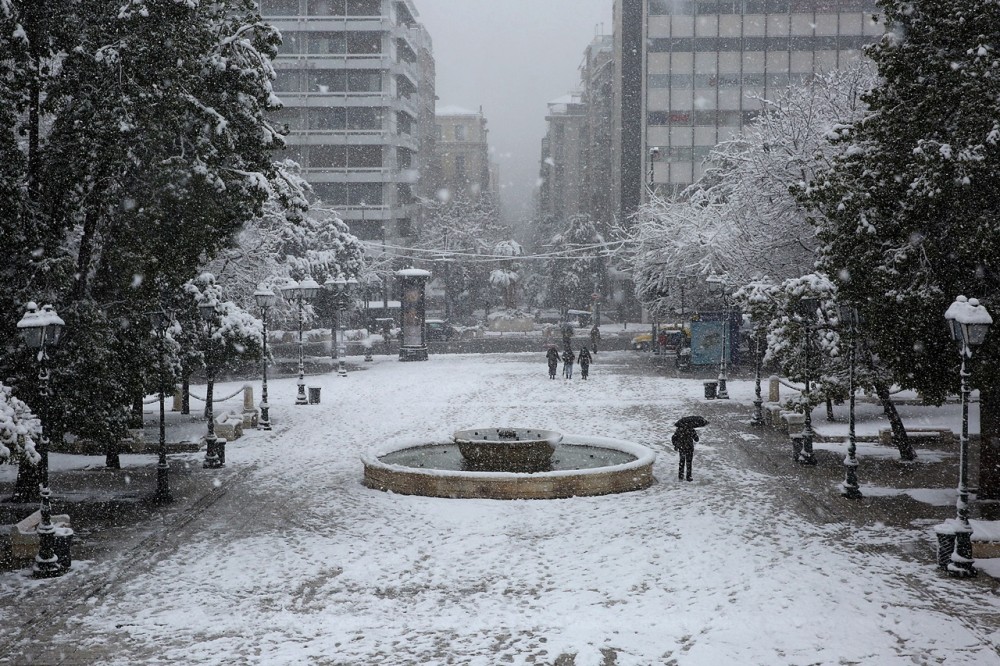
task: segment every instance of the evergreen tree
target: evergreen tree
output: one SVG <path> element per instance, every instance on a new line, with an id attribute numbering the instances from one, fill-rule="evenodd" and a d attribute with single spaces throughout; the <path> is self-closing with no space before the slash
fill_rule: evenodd
<path id="1" fill-rule="evenodd" d="M 867 322 L 865 330 L 881 363 L 892 369 L 896 383 L 919 390 L 927 399 L 937 402 L 956 389 L 958 357 L 942 315 L 958 294 L 995 299 L 1000 251 L 1000 182 L 997 178 L 1000 156 L 1000 5 L 983 0 L 882 0 L 888 31 L 869 51 L 882 82 L 863 97 L 870 109 L 861 120 L 838 127 L 831 132 L 844 151 L 827 172 L 819 175 L 803 193 L 815 210 L 821 245 L 820 267 L 836 280 L 842 299 L 859 306 Z M 1000 441 L 1000 367 L 988 360 L 996 357 L 996 334 L 980 356 L 973 382 L 982 391 L 983 447 L 980 497 L 1000 497 L 1000 459 L 995 442 Z"/>
<path id="2" fill-rule="evenodd" d="M 607 278 L 607 260 L 604 239 L 588 215 L 573 215 L 564 231 L 551 239 L 550 250 L 555 256 L 548 261 L 548 301 L 562 311 L 573 308 L 590 308 L 592 293 L 600 293 Z"/>

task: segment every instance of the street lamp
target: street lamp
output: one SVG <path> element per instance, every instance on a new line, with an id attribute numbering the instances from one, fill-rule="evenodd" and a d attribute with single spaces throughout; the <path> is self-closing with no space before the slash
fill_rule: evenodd
<path id="1" fill-rule="evenodd" d="M 46 305 L 39 311 L 36 303 L 28 302 L 26 311 L 16 326 L 29 348 L 38 350 L 40 415 L 42 429 L 39 446 L 40 508 L 41 520 L 37 530 L 39 541 L 39 549 L 33 569 L 33 576 L 37 578 L 47 578 L 61 576 L 69 567 L 69 558 L 64 566 L 55 551 L 56 529 L 51 520 L 51 503 L 50 499 L 48 454 L 49 442 L 46 431 L 50 408 L 50 394 L 47 346 L 58 346 L 64 322 L 51 305 Z"/>
<path id="2" fill-rule="evenodd" d="M 169 467 L 166 455 L 165 417 L 165 379 L 166 351 L 165 344 L 167 331 L 171 324 L 171 318 L 164 309 L 160 309 L 149 313 L 150 321 L 157 339 L 159 356 L 158 371 L 159 431 L 159 440 L 156 490 L 153 496 L 153 501 L 158 504 L 166 504 L 172 502 L 172 497 L 169 487 Z"/>
<path id="3" fill-rule="evenodd" d="M 845 467 L 845 480 L 843 485 L 842 496 L 851 499 L 859 499 L 863 496 L 860 490 L 857 475 L 857 469 L 859 465 L 856 455 L 855 384 L 857 336 L 857 330 L 860 323 L 860 316 L 856 308 L 851 305 L 842 304 L 839 309 L 839 317 L 841 324 L 846 323 L 850 339 L 849 346 L 849 423 L 848 452 L 843 463 Z"/>
<path id="4" fill-rule="evenodd" d="M 299 282 L 293 282 L 281 288 L 284 295 L 287 299 L 295 299 L 297 303 L 298 323 L 298 344 L 299 348 L 298 371 L 298 389 L 295 405 L 304 405 L 308 404 L 305 388 L 304 371 L 303 315 L 304 301 L 313 299 L 322 287 L 310 277 L 306 278 Z"/>
<path id="5" fill-rule="evenodd" d="M 346 362 L 346 310 L 349 306 L 353 291 L 358 282 L 355 278 L 345 279 L 341 274 L 335 279 L 328 279 L 324 286 L 335 295 L 335 301 L 338 329 L 334 334 L 336 342 L 336 357 L 338 361 L 338 376 L 347 377 Z"/>
<path id="6" fill-rule="evenodd" d="M 962 427 L 960 441 L 960 462 L 957 507 L 957 518 L 935 527 L 938 539 L 938 564 L 952 575 L 961 576 L 975 576 L 977 572 L 973 565 L 971 538 L 973 531 L 969 521 L 968 476 L 968 407 L 970 391 L 965 360 L 972 358 L 973 350 L 982 344 L 993 321 L 987 310 L 975 298 L 968 299 L 960 294 L 945 313 L 953 340 L 958 343 L 961 360 L 960 371 L 960 388 L 962 408 Z"/>
<path id="7" fill-rule="evenodd" d="M 651 196 L 654 192 L 654 162 L 660 158 L 660 147 L 651 147 L 649 151 L 649 191 Z"/>
<path id="8" fill-rule="evenodd" d="M 203 468 L 216 469 L 225 466 L 225 439 L 216 438 L 213 400 L 215 364 L 215 351 L 214 330 L 217 314 L 217 301 L 213 298 L 205 298 L 198 306 L 201 318 L 205 322 L 206 338 L 205 357 L 207 386 L 206 391 L 205 407 L 207 420 L 206 447 L 206 455 L 203 462 Z"/>
<path id="9" fill-rule="evenodd" d="M 261 412 L 258 422 L 259 430 L 271 430 L 271 424 L 269 418 L 269 410 L 267 380 L 268 352 L 267 343 L 267 319 L 269 311 L 274 305 L 278 296 L 271 290 L 260 287 L 254 293 L 255 300 L 261 311 L 261 317 L 263 324 L 263 347 L 262 370 L 262 387 L 260 408 Z"/>
<path id="10" fill-rule="evenodd" d="M 729 332 L 729 321 L 730 317 L 729 306 L 729 301 L 724 280 L 718 276 L 710 276 L 707 280 L 710 284 L 715 285 L 723 301 L 722 350 L 720 360 L 720 366 L 718 380 L 718 388 L 717 397 L 720 399 L 729 399 L 727 387 L 727 359 Z"/>
<path id="11" fill-rule="evenodd" d="M 804 389 L 803 393 L 805 397 L 804 412 L 804 422 L 802 434 L 802 452 L 795 451 L 795 458 L 801 463 L 807 465 L 813 465 L 817 464 L 813 449 L 813 439 L 814 435 L 811 418 L 812 405 L 811 384 L 811 364 L 812 338 L 814 327 L 809 322 L 815 317 L 819 302 L 817 298 L 801 298 L 798 304 L 798 313 L 802 322 L 802 328 L 805 337 L 804 344 L 805 357 L 804 368 Z"/>
<path id="12" fill-rule="evenodd" d="M 754 413 L 750 423 L 751 426 L 762 427 L 764 424 L 762 405 L 761 376 L 763 351 L 761 345 L 761 340 L 765 329 L 762 322 L 755 322 L 754 329 L 754 335 L 755 383 Z"/>

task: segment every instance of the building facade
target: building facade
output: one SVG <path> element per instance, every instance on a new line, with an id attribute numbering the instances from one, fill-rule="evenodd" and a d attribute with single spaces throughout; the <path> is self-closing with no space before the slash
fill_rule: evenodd
<path id="1" fill-rule="evenodd" d="M 574 215 L 589 212 L 585 194 L 585 163 L 589 138 L 588 115 L 581 93 L 575 92 L 548 103 L 547 132 L 542 142 L 540 172 L 539 203 L 539 213 L 543 219 L 549 218 L 563 223 Z"/>
<path id="2" fill-rule="evenodd" d="M 625 220 L 648 195 L 650 188 L 672 197 L 700 178 L 712 147 L 739 133 L 761 111 L 761 98 L 773 97 L 790 84 L 802 82 L 818 73 L 839 69 L 862 58 L 862 48 L 883 33 L 874 0 L 615 0 L 616 95 L 616 116 L 623 123 L 615 147 L 619 178 L 616 189 L 619 213 Z"/>
<path id="3" fill-rule="evenodd" d="M 412 0 L 261 0 L 261 14 L 281 31 L 284 40 L 274 65 L 277 74 L 274 89 L 285 105 L 273 118 L 289 128 L 287 156 L 303 166 L 303 175 L 325 207 L 334 210 L 359 238 L 403 241 L 412 235 L 422 171 L 433 151 L 434 67 L 431 38 L 417 20 L 417 12 Z"/>
<path id="4" fill-rule="evenodd" d="M 487 122 L 482 110 L 476 111 L 450 106 L 438 108 L 436 117 L 435 165 L 434 169 L 436 189 L 456 193 L 463 192 L 474 198 L 484 194 L 496 194 L 496 184 L 490 158 Z"/>

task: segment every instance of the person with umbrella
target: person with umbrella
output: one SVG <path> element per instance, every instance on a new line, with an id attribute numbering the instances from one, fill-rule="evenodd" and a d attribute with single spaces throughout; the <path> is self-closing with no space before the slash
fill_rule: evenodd
<path id="1" fill-rule="evenodd" d="M 678 474 L 679 480 L 692 481 L 692 467 L 694 447 L 699 438 L 696 428 L 703 427 L 709 423 L 701 416 L 693 415 L 684 417 L 675 423 L 676 429 L 671 438 L 673 447 L 679 454 L 679 470 Z"/>

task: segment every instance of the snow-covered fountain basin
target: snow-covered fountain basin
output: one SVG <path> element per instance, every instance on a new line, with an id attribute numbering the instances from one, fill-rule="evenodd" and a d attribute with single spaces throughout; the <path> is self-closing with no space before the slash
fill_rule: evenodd
<path id="1" fill-rule="evenodd" d="M 450 498 L 523 499 L 549 499 L 610 494 L 644 489 L 656 482 L 651 471 L 656 454 L 646 447 L 622 440 L 594 436 L 546 434 L 543 440 L 552 450 L 547 463 L 535 471 L 486 471 L 463 456 L 459 448 L 462 433 L 475 431 L 458 431 L 450 443 L 409 442 L 386 446 L 363 456 L 364 484 L 371 488 L 403 494 Z M 534 434 L 547 431 L 529 430 Z"/>

